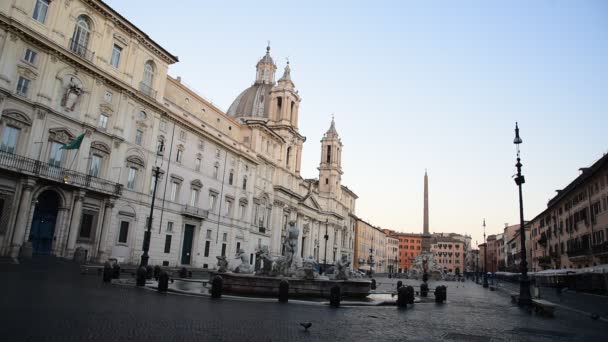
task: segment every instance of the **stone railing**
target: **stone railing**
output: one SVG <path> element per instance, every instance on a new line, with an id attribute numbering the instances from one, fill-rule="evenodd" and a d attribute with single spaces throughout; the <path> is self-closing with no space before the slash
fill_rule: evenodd
<path id="1" fill-rule="evenodd" d="M 185 205 L 182 207 L 182 211 L 181 214 L 185 216 L 188 216 L 200 219 L 207 219 L 208 217 L 209 211 L 196 207 Z"/>
<path id="2" fill-rule="evenodd" d="M 91 51 L 85 46 L 72 39 L 71 38 L 69 42 L 69 50 L 80 57 L 90 61 L 92 62 L 94 57 L 95 53 Z"/>
<path id="3" fill-rule="evenodd" d="M 156 97 L 157 91 L 147 84 L 143 82 L 140 82 L 139 87 L 140 92 L 149 97 L 155 99 Z"/>

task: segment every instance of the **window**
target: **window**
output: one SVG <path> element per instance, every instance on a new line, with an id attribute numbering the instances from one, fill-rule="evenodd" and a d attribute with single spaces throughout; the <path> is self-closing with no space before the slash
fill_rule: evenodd
<path id="1" fill-rule="evenodd" d="M 170 253 L 171 244 L 172 236 L 173 235 L 166 235 L 165 239 L 164 252 L 165 253 Z"/>
<path id="2" fill-rule="evenodd" d="M 290 162 L 291 147 L 288 147 L 287 150 L 286 161 L 286 165 L 289 166 Z"/>
<path id="3" fill-rule="evenodd" d="M 196 157 L 195 164 L 195 171 L 200 171 L 202 162 L 202 160 L 199 156 L 197 159 Z"/>
<path id="4" fill-rule="evenodd" d="M 167 221 L 167 225 L 166 232 L 173 232 L 173 230 L 174 222 L 169 221 L 168 223 Z"/>
<path id="5" fill-rule="evenodd" d="M 331 161 L 331 146 L 328 145 L 327 148 L 326 159 L 326 163 L 330 163 Z"/>
<path id="6" fill-rule="evenodd" d="M 50 0 L 36 0 L 36 2 L 32 18 L 42 23 L 44 23 L 45 22 Z"/>
<path id="7" fill-rule="evenodd" d="M 225 216 L 230 217 L 232 216 L 233 205 L 233 201 L 228 199 L 226 201 L 226 211 Z"/>
<path id="8" fill-rule="evenodd" d="M 137 172 L 137 169 L 133 167 L 129 167 L 128 173 L 127 188 L 127 189 L 132 190 L 136 189 L 135 188 Z"/>
<path id="9" fill-rule="evenodd" d="M 219 165 L 217 162 L 214 166 L 213 175 L 214 178 L 218 179 L 219 175 Z"/>
<path id="10" fill-rule="evenodd" d="M 33 65 L 35 65 L 37 54 L 37 53 L 29 48 L 26 48 L 25 51 L 23 59 L 27 62 Z"/>
<path id="11" fill-rule="evenodd" d="M 121 57 L 122 47 L 119 46 L 115 44 L 113 46 L 110 64 L 115 68 L 118 68 L 119 66 L 120 59 Z"/>
<path id="12" fill-rule="evenodd" d="M 136 132 L 135 139 L 135 143 L 138 145 L 142 145 L 143 139 L 143 131 L 138 129 Z"/>
<path id="13" fill-rule="evenodd" d="M 210 241 L 207 241 L 205 242 L 204 257 L 208 257 L 209 256 L 210 246 Z"/>
<path id="14" fill-rule="evenodd" d="M 149 87 L 152 87 L 154 78 L 154 69 L 153 62 L 149 61 L 144 65 L 144 73 L 142 82 Z"/>
<path id="15" fill-rule="evenodd" d="M 207 230 L 206 233 L 206 239 L 211 239 L 212 230 Z"/>
<path id="16" fill-rule="evenodd" d="M 0 151 L 11 153 L 15 153 L 18 140 L 19 139 L 20 129 L 10 126 L 6 126 L 3 131 L 2 137 L 2 141 L 0 147 Z"/>
<path id="17" fill-rule="evenodd" d="M 244 177 L 243 180 L 242 189 L 245 190 L 247 189 L 247 177 Z"/>
<path id="18" fill-rule="evenodd" d="M 108 117 L 105 113 L 102 113 L 101 115 L 100 113 L 98 125 L 99 127 L 100 128 L 104 130 L 107 129 Z"/>
<path id="19" fill-rule="evenodd" d="M 27 96 L 29 88 L 31 81 L 28 79 L 21 76 L 20 76 L 18 80 L 16 91 L 18 95 L 25 96 Z"/>
<path id="20" fill-rule="evenodd" d="M 108 91 L 106 91 L 104 95 L 104 101 L 110 103 L 112 102 L 112 98 L 113 96 L 112 92 Z"/>
<path id="21" fill-rule="evenodd" d="M 129 222 L 127 221 L 121 221 L 120 229 L 119 233 L 118 242 L 119 243 L 127 244 L 128 238 Z"/>
<path id="22" fill-rule="evenodd" d="M 199 140 L 198 143 L 198 149 L 200 150 L 204 150 L 204 144 L 203 140 Z"/>
<path id="23" fill-rule="evenodd" d="M 240 249 L 240 242 L 237 242 L 236 247 L 236 253 L 238 253 Z"/>
<path id="24" fill-rule="evenodd" d="M 229 185 L 233 185 L 234 172 L 232 169 L 229 174 Z"/>
<path id="25" fill-rule="evenodd" d="M 183 158 L 183 150 L 178 148 L 177 150 L 176 157 L 176 162 L 181 163 Z"/>
<path id="26" fill-rule="evenodd" d="M 161 120 L 159 125 L 159 129 L 162 131 L 166 131 L 167 126 L 167 122 L 165 120 Z"/>
<path id="27" fill-rule="evenodd" d="M 182 140 L 186 140 L 187 138 L 187 133 L 183 130 L 180 131 L 179 139 Z"/>
<path id="28" fill-rule="evenodd" d="M 157 177 L 155 177 L 154 172 L 151 177 L 150 188 L 150 195 L 152 195 L 154 191 L 154 189 L 157 179 Z"/>
<path id="29" fill-rule="evenodd" d="M 92 237 L 93 226 L 96 214 L 92 212 L 87 211 L 82 213 L 81 222 L 79 238 L 84 239 L 91 239 Z"/>
<path id="30" fill-rule="evenodd" d="M 102 161 L 102 157 L 98 155 L 92 155 L 91 159 L 91 163 L 89 173 L 90 175 L 95 177 L 99 177 L 101 168 Z"/>
<path id="31" fill-rule="evenodd" d="M 191 189 L 190 204 L 190 206 L 196 207 L 198 203 L 199 194 L 199 190 L 197 189 Z"/>
<path id="32" fill-rule="evenodd" d="M 242 201 L 239 205 L 239 218 L 240 220 L 244 220 L 245 216 L 246 208 L 246 204 L 243 202 Z"/>
<path id="33" fill-rule="evenodd" d="M 89 20 L 85 16 L 81 16 L 77 18 L 77 22 L 72 39 L 71 44 L 71 50 L 76 54 L 83 57 L 87 54 L 87 48 L 90 35 L 90 27 Z"/>
<path id="34" fill-rule="evenodd" d="M 217 195 L 214 193 L 210 193 L 209 200 L 209 206 L 211 211 L 215 211 L 216 204 L 217 200 Z"/>
<path id="35" fill-rule="evenodd" d="M 224 243 L 223 242 L 221 252 L 221 256 L 225 256 L 226 248 L 226 244 Z"/>
<path id="36" fill-rule="evenodd" d="M 51 142 L 50 152 L 49 157 L 49 163 L 53 166 L 59 167 L 61 166 L 62 154 L 63 150 L 61 148 L 65 145 L 57 142 Z"/>
<path id="37" fill-rule="evenodd" d="M 222 237 L 222 241 L 227 242 L 227 234 L 228 233 L 224 232 Z"/>
<path id="38" fill-rule="evenodd" d="M 173 182 L 171 183 L 171 187 L 170 200 L 172 201 L 176 201 L 176 200 L 179 196 L 180 184 L 177 182 Z"/>

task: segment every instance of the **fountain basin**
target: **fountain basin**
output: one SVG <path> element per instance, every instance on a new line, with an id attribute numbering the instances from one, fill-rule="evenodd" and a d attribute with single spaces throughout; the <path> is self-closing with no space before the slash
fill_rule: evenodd
<path id="1" fill-rule="evenodd" d="M 280 282 L 284 279 L 289 282 L 289 293 L 290 297 L 302 297 L 329 298 L 331 287 L 338 285 L 341 290 L 341 295 L 348 298 L 365 298 L 370 294 L 371 288 L 371 281 L 362 279 L 342 280 L 338 280 L 316 279 L 310 280 L 295 278 L 258 276 L 251 274 L 225 273 L 214 273 L 210 274 L 212 279 L 216 274 L 223 278 L 223 290 L 227 293 L 262 296 L 278 296 Z"/>

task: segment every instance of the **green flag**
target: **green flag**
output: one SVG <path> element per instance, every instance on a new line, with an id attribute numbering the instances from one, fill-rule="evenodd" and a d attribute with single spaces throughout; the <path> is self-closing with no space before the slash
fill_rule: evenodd
<path id="1" fill-rule="evenodd" d="M 85 135 L 85 133 L 82 133 L 82 134 L 78 136 L 74 139 L 68 144 L 60 148 L 61 149 L 69 150 L 74 149 L 79 149 Z"/>

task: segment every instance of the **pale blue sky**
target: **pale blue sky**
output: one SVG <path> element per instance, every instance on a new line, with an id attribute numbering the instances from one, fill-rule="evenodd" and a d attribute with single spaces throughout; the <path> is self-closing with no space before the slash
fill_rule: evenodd
<path id="1" fill-rule="evenodd" d="M 423 182 L 424 168 L 430 172 L 430 231 L 468 233 L 481 242 L 481 222 L 485 216 L 490 234 L 501 231 L 504 224 L 518 222 L 517 188 L 511 177 L 515 172 L 514 121 L 521 123 L 523 171 L 527 181 L 524 188 L 525 216 L 529 220 L 545 209 L 547 200 L 578 174 L 578 168 L 589 165 L 608 151 L 608 1 L 331 1 L 214 1 L 106 0 L 113 7 L 181 60 L 169 71 L 225 110 L 237 95 L 254 81 L 254 65 L 264 53 L 267 39 L 271 41 L 272 53 L 281 73 L 288 55 L 291 62 L 293 79 L 303 98 L 300 114 L 300 131 L 308 138 L 303 155 L 303 177 L 316 177 L 320 154 L 319 140 L 329 125 L 331 113 L 335 112 L 337 128 L 343 142 L 343 182 L 359 195 L 357 214 L 374 224 L 401 231 L 420 232 L 422 228 Z"/>

